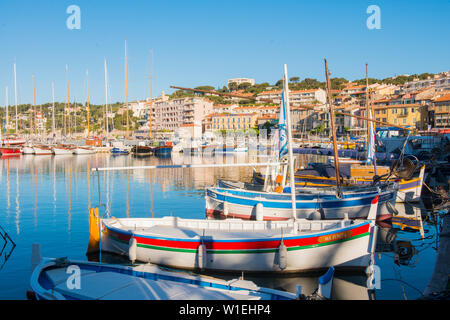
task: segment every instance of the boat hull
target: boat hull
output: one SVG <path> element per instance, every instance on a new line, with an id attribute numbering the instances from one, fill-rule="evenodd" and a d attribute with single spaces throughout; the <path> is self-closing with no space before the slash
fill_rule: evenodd
<path id="1" fill-rule="evenodd" d="M 205 197 L 206 201 L 206 216 L 209 218 L 236 218 L 250 220 L 256 220 L 256 206 L 261 203 L 263 207 L 263 219 L 276 221 L 279 220 L 287 220 L 292 218 L 292 203 L 290 194 L 282 194 L 246 191 L 235 189 L 207 188 Z M 379 193 L 376 192 L 370 192 L 341 199 L 331 195 L 323 193 L 319 193 L 315 195 L 297 195 L 296 208 L 297 218 L 315 219 L 343 219 L 347 214 L 350 219 L 364 219 L 368 216 L 372 199 Z M 377 220 L 383 220 L 390 219 L 395 211 L 393 208 L 395 206 L 396 190 L 388 190 L 379 194 L 379 202 L 377 214 Z"/>
<path id="2" fill-rule="evenodd" d="M 32 152 L 36 155 L 52 155 L 53 153 L 52 149 L 48 148 L 34 147 L 33 148 L 34 152 Z"/>
<path id="3" fill-rule="evenodd" d="M 33 147 L 25 146 L 22 150 L 23 154 L 34 154 L 34 149 Z"/>
<path id="4" fill-rule="evenodd" d="M 88 148 L 81 148 L 79 147 L 75 149 L 74 148 L 73 153 L 79 155 L 93 154 L 96 152 L 92 149 Z"/>
<path id="5" fill-rule="evenodd" d="M 0 153 L 2 156 L 17 155 L 18 155 L 22 154 L 22 150 L 20 148 L 10 147 L 2 147 L 4 148 L 0 148 Z"/>
<path id="6" fill-rule="evenodd" d="M 54 147 L 53 149 L 53 153 L 56 155 L 72 155 L 73 153 L 73 149 L 69 148 L 60 148 Z"/>
<path id="7" fill-rule="evenodd" d="M 375 222 L 366 221 L 322 231 L 294 234 L 289 232 L 287 224 L 285 229 L 280 229 L 276 232 L 250 232 L 251 225 L 258 222 L 241 221 L 240 225 L 248 226 L 249 230 L 238 232 L 215 232 L 208 229 L 183 228 L 177 227 L 178 222 L 177 218 L 173 218 L 173 227 L 167 224 L 153 232 L 143 232 L 127 230 L 113 226 L 116 220 L 105 220 L 102 224 L 102 250 L 120 254 L 127 255 L 130 249 L 130 243 L 136 242 L 136 260 L 170 267 L 193 270 L 200 269 L 223 272 L 270 273 L 298 273 L 325 269 L 331 266 L 344 269 L 362 269 L 368 266 L 373 238 L 376 233 Z M 284 268 L 280 263 L 280 246 L 282 241 L 286 248 L 286 264 Z M 206 249 L 203 255 L 205 259 L 202 263 L 199 257 L 202 244 Z M 209 221 L 208 223 L 223 224 L 222 228 L 226 229 L 226 221 Z"/>

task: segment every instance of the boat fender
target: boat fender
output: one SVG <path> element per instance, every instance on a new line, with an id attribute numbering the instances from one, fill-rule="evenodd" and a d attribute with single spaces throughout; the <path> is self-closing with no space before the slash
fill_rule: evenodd
<path id="1" fill-rule="evenodd" d="M 198 267 L 202 270 L 206 268 L 207 262 L 207 252 L 206 247 L 204 243 L 201 243 L 197 249 L 198 263 Z"/>
<path id="2" fill-rule="evenodd" d="M 287 265 L 287 248 L 284 244 L 283 240 L 281 240 L 281 242 L 278 248 L 279 259 L 278 264 L 280 269 L 282 270 L 286 269 Z"/>
<path id="3" fill-rule="evenodd" d="M 90 208 L 89 213 L 89 240 L 87 254 L 93 253 L 99 251 L 100 235 L 99 211 L 98 207 L 94 207 L 96 208 Z"/>
<path id="4" fill-rule="evenodd" d="M 136 261 L 137 253 L 137 242 L 134 236 L 135 235 L 132 235 L 129 241 L 128 255 L 131 262 L 133 263 Z"/>
<path id="5" fill-rule="evenodd" d="M 283 194 L 283 187 L 281 186 L 277 186 L 274 191 L 277 193 L 281 194 L 282 192 Z"/>
<path id="6" fill-rule="evenodd" d="M 262 203 L 258 203 L 256 206 L 256 221 L 263 221 L 264 215 L 264 207 Z"/>
<path id="7" fill-rule="evenodd" d="M 228 216 L 229 212 L 228 204 L 225 200 L 223 203 L 223 212 L 224 216 Z"/>

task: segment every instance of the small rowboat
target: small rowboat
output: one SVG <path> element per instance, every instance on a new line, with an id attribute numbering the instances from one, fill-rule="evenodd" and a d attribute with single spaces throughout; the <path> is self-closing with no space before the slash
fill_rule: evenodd
<path id="1" fill-rule="evenodd" d="M 345 269 L 362 269 L 367 267 L 376 242 L 376 229 L 375 220 L 378 203 L 378 196 L 373 199 L 368 220 L 349 220 L 313 221 L 304 219 L 285 221 L 246 221 L 233 219 L 221 220 L 183 219 L 176 217 L 152 218 L 128 218 L 122 219 L 110 218 L 102 219 L 98 217 L 98 208 L 90 209 L 90 236 L 89 251 L 95 251 L 99 247 L 104 251 L 128 256 L 131 261 L 135 260 L 170 267 L 193 270 L 207 270 L 225 272 L 263 273 L 267 272 L 282 273 L 295 273 L 326 269 L 332 266 Z M 101 228 L 101 237 L 98 235 Z"/>
<path id="2" fill-rule="evenodd" d="M 300 299 L 304 297 L 299 289 L 296 294 L 258 286 L 253 282 L 241 279 L 224 280 L 181 272 L 163 270 L 155 265 L 141 265 L 129 266 L 70 260 L 66 258 L 55 259 L 51 258 L 43 258 L 35 267 L 31 275 L 30 284 L 31 290 L 27 294 L 30 299 L 47 300 L 289 300 Z M 319 294 L 328 299 L 333 278 L 334 269 L 332 267 L 319 281 Z M 79 274 L 79 280 L 74 280 L 74 273 Z M 33 256 L 37 257 L 35 251 Z"/>

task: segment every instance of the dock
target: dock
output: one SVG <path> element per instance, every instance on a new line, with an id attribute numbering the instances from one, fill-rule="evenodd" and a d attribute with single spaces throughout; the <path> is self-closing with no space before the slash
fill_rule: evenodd
<path id="1" fill-rule="evenodd" d="M 437 257 L 435 267 L 430 281 L 425 289 L 423 293 L 425 297 L 431 297 L 442 293 L 447 290 L 449 280 L 450 272 L 450 210 L 443 218 L 443 226 L 439 236 L 439 243 Z"/>

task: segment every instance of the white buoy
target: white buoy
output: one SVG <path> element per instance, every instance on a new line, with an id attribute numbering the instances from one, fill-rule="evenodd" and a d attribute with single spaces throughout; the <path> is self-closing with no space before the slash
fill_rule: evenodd
<path id="1" fill-rule="evenodd" d="M 203 243 L 201 244 L 200 244 L 197 250 L 198 263 L 198 267 L 202 270 L 206 268 L 207 262 L 207 252 L 206 247 Z"/>
<path id="2" fill-rule="evenodd" d="M 264 207 L 262 203 L 258 203 L 256 206 L 256 221 L 263 221 L 264 217 Z"/>
<path id="3" fill-rule="evenodd" d="M 223 203 L 223 212 L 226 217 L 227 217 L 229 213 L 228 204 L 225 200 Z"/>
<path id="4" fill-rule="evenodd" d="M 279 258 L 279 268 L 282 270 L 286 269 L 287 265 L 287 248 L 284 244 L 283 240 L 281 240 L 281 242 L 278 248 Z"/>
<path id="5" fill-rule="evenodd" d="M 129 241 L 129 246 L 128 253 L 130 261 L 133 263 L 136 261 L 137 253 L 137 242 L 133 235 Z"/>

